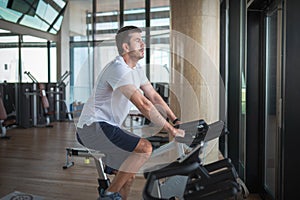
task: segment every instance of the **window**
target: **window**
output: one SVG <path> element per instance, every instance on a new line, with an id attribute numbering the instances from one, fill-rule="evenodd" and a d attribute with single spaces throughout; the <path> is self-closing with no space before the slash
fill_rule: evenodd
<path id="1" fill-rule="evenodd" d="M 19 38 L 15 35 L 13 35 L 8 31 L 4 30 L 0 30 L 0 56 L 1 54 L 0 61 L 0 82 L 18 82 L 18 67 L 19 69 L 18 62 L 18 46 L 17 46 Z"/>
<path id="2" fill-rule="evenodd" d="M 22 69 L 21 73 L 23 78 L 22 77 L 22 82 L 32 82 L 32 80 L 27 76 L 23 73 L 26 71 L 30 72 L 35 78 L 38 82 L 48 82 L 48 67 L 47 62 L 48 58 L 47 51 L 47 42 L 46 40 L 30 36 L 23 36 L 22 42 L 21 55 L 21 61 Z M 37 59 L 34 58 L 39 58 Z"/>
<path id="3" fill-rule="evenodd" d="M 23 73 L 28 70 L 34 77 L 38 82 L 46 82 L 51 81 L 56 82 L 56 48 L 55 43 L 50 43 L 50 55 L 48 51 L 47 40 L 35 37 L 24 35 L 17 35 L 4 30 L 0 30 L 0 51 L 1 55 L 0 60 L 0 82 L 33 82 L 28 76 Z M 48 66 L 48 57 L 50 62 L 50 66 Z M 48 73 L 50 67 L 51 69 L 51 74 Z M 19 39 L 21 45 L 19 47 Z M 21 48 L 21 51 L 18 49 Z"/>
<path id="4" fill-rule="evenodd" d="M 145 0 L 125 1 L 120 5 L 120 0 L 109 0 L 111 1 L 96 0 L 95 13 L 93 13 L 93 0 L 88 1 L 81 1 L 74 3 L 70 2 L 71 36 L 71 71 L 73 71 L 73 81 L 71 81 L 71 89 L 73 86 L 73 93 L 70 98 L 74 101 L 85 101 L 89 95 L 86 92 L 91 92 L 97 76 L 105 66 L 109 62 L 118 55 L 117 49 L 115 43 L 115 35 L 121 24 L 138 26 L 143 29 L 143 36 L 145 36 L 147 31 L 150 33 L 150 46 L 146 47 L 150 50 L 150 81 L 155 82 L 169 82 L 170 55 L 169 46 L 169 0 L 151 0 L 150 19 L 146 19 Z M 152 30 L 145 30 L 146 24 L 146 20 L 150 20 Z M 146 57 L 138 62 L 146 68 Z M 78 92 L 84 90 L 85 92 Z"/>
<path id="5" fill-rule="evenodd" d="M 66 4 L 65 0 L 38 0 L 40 1 L 32 0 L 2 0 L 0 3 L 0 19 L 1 19 L 25 26 L 43 31 L 48 32 L 55 34 L 59 31 L 62 22 L 64 7 L 65 9 Z"/>
<path id="6" fill-rule="evenodd" d="M 151 11 L 150 20 L 150 38 L 151 36 L 150 45 L 151 54 L 150 61 L 150 78 L 151 82 L 162 82 L 169 83 L 170 71 L 170 59 L 171 55 L 169 42 L 170 26 L 170 14 L 169 1 L 160 1 L 156 0 L 152 2 L 150 13 Z"/>

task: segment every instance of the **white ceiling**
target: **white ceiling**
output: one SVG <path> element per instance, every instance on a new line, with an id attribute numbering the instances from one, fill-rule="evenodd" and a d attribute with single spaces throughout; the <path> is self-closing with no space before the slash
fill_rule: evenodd
<path id="1" fill-rule="evenodd" d="M 114 11 L 119 10 L 119 0 L 97 0 L 97 11 L 104 12 L 110 11 Z M 125 0 L 124 4 L 124 8 L 125 10 L 129 9 L 144 8 L 145 6 L 145 0 Z M 156 7 L 169 6 L 169 0 L 151 0 L 150 3 L 151 3 L 151 7 Z M 93 0 L 68 0 L 74 3 L 78 2 L 83 3 L 89 3 L 91 6 L 92 8 L 92 4 Z"/>

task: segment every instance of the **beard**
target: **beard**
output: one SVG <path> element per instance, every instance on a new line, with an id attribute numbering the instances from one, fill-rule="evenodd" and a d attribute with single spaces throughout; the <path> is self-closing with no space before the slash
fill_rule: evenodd
<path id="1" fill-rule="evenodd" d="M 142 49 L 138 49 L 140 50 L 134 50 L 129 52 L 130 57 L 134 58 L 138 60 L 142 59 L 143 57 L 144 59 L 144 50 Z"/>

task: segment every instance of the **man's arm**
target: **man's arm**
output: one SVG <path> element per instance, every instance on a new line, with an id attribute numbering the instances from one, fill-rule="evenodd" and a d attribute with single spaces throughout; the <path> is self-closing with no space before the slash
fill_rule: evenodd
<path id="1" fill-rule="evenodd" d="M 160 113 L 149 99 L 148 99 L 141 93 L 139 89 L 132 85 L 125 85 L 127 86 L 122 86 L 119 88 L 124 95 L 138 108 L 141 113 L 153 123 L 158 126 L 170 133 L 173 136 L 184 136 L 184 131 L 175 128 L 170 124 L 166 121 L 166 120 Z"/>
<path id="2" fill-rule="evenodd" d="M 176 116 L 167 104 L 163 99 L 157 92 L 153 87 L 151 84 L 152 83 L 148 83 L 142 86 L 141 87 L 146 97 L 156 106 L 157 106 L 161 107 L 166 114 L 167 116 L 171 121 L 172 122 L 177 119 L 178 119 Z M 176 124 L 180 122 L 178 121 L 177 121 Z"/>

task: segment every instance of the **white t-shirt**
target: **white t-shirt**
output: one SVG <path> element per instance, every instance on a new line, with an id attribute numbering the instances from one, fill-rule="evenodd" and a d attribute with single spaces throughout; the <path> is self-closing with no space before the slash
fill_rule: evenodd
<path id="1" fill-rule="evenodd" d="M 118 56 L 106 66 L 98 77 L 97 81 L 92 94 L 84 105 L 83 109 L 78 122 L 77 127 L 82 128 L 85 124 L 90 125 L 94 122 L 106 122 L 113 125 L 117 126 L 121 126 L 123 122 L 128 114 L 132 104 L 128 98 L 122 94 L 120 90 L 116 90 L 121 86 L 130 85 L 134 85 L 138 89 L 143 85 L 149 82 L 146 76 L 143 68 L 138 63 L 133 69 L 128 66 L 125 62 L 122 56 Z"/>

